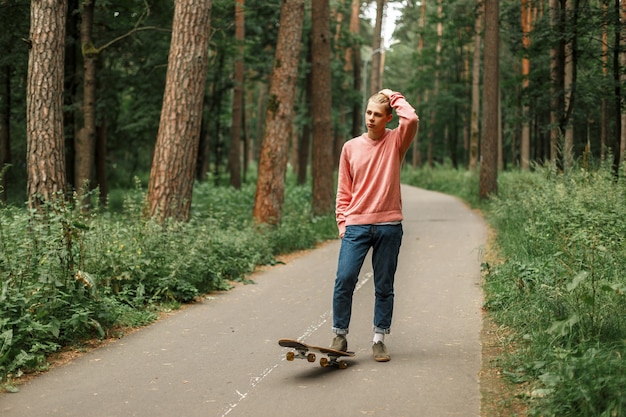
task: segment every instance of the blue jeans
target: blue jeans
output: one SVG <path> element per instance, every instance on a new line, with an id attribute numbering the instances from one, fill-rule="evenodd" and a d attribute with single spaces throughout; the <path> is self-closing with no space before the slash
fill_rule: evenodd
<path id="1" fill-rule="evenodd" d="M 389 334 L 392 319 L 394 302 L 394 280 L 403 233 L 402 224 L 395 225 L 356 225 L 348 226 L 341 243 L 333 299 L 333 331 L 337 334 L 347 334 L 351 317 L 353 295 L 364 260 L 370 248 L 373 248 L 372 259 L 375 294 L 374 319 L 374 332 Z"/>

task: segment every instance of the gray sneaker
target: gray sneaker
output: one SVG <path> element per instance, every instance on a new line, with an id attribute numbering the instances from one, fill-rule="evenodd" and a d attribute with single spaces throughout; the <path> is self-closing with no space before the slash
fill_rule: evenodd
<path id="1" fill-rule="evenodd" d="M 379 342 L 375 343 L 372 347 L 374 358 L 377 362 L 385 362 L 390 361 L 391 358 L 387 351 L 386 347 L 384 343 L 379 341 Z"/>
<path id="2" fill-rule="evenodd" d="M 331 349 L 339 351 L 347 351 L 347 340 L 345 335 L 337 335 L 333 340 L 330 346 L 330 350 Z"/>

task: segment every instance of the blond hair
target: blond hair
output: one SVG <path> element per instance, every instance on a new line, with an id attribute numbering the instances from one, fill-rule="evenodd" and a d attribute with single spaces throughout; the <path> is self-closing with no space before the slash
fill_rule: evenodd
<path id="1" fill-rule="evenodd" d="M 378 93 L 373 94 L 369 99 L 371 102 L 384 105 L 386 109 L 386 113 L 389 114 L 387 115 L 392 114 L 392 108 L 390 102 L 390 98 L 386 95 L 380 92 L 376 92 Z"/>

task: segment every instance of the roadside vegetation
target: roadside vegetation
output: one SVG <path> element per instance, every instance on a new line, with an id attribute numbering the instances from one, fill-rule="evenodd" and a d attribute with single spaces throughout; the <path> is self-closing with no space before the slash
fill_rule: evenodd
<path id="1" fill-rule="evenodd" d="M 235 281 L 243 281 L 258 265 L 275 263 L 276 255 L 308 248 L 336 236 L 334 216 L 314 218 L 310 212 L 311 186 L 298 186 L 289 178 L 282 221 L 279 227 L 257 227 L 251 217 L 255 186 L 245 184 L 240 191 L 206 182 L 195 186 L 191 221 L 159 224 L 141 216 L 146 193 L 140 186 L 129 192 L 111 194 L 108 206 L 84 212 L 76 205 L 53 206 L 43 214 L 9 205 L 0 208 L 0 375 L 4 390 L 18 389 L 10 382 L 27 372 L 46 368 L 48 354 L 91 338 L 121 337 L 125 329 L 142 326 L 156 320 L 161 311 L 175 309 L 211 291 L 228 290 Z M 505 172 L 499 174 L 499 194 L 484 202 L 478 199 L 478 174 L 446 167 L 403 171 L 405 183 L 458 196 L 482 212 L 497 236 L 495 243 L 501 262 L 483 263 L 486 311 L 502 330 L 504 355 L 495 362 L 533 416 L 596 416 L 617 417 L 626 415 L 626 319 L 626 182 L 615 178 L 610 168 L 582 169 L 564 175 L 551 168 L 536 168 L 534 172 Z"/>
<path id="2" fill-rule="evenodd" d="M 496 264 L 483 264 L 484 274 L 485 310 L 502 329 L 504 354 L 497 362 L 502 374 L 513 384 L 515 394 L 526 403 L 531 416 L 611 417 L 626 416 L 626 265 L 626 182 L 615 178 L 610 167 L 593 170 L 580 169 L 565 175 L 551 168 L 537 168 L 533 173 L 507 172 L 499 174 L 499 195 L 484 203 L 477 200 L 478 174 L 443 168 L 405 171 L 404 182 L 410 184 L 459 196 L 481 210 L 496 234 L 495 244 L 501 261 Z"/>
<path id="3" fill-rule="evenodd" d="M 251 213 L 254 199 L 254 185 L 244 185 L 241 190 L 206 183 L 196 184 L 193 201 L 193 217 L 188 223 L 172 221 L 161 224 L 143 217 L 145 191 L 139 187 L 117 198 L 114 192 L 107 208 L 98 208 L 84 213 L 77 204 L 49 206 L 41 213 L 11 206 L 0 206 L 0 389 L 18 390 L 13 383 L 25 373 L 46 369 L 48 355 L 66 347 L 79 346 L 83 341 L 94 338 L 121 337 L 125 329 L 146 325 L 157 319 L 160 312 L 178 308 L 211 291 L 228 290 L 236 281 L 250 283 L 245 277 L 259 265 L 275 263 L 277 255 L 313 247 L 320 242 L 337 237 L 334 216 L 314 218 L 310 212 L 311 186 L 295 186 L 295 181 L 290 181 L 286 193 L 282 222 L 279 227 L 258 226 L 253 222 Z"/>

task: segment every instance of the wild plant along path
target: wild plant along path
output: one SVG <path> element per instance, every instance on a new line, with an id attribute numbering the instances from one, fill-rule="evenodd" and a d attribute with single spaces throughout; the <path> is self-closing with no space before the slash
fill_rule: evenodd
<path id="1" fill-rule="evenodd" d="M 4 417 L 61 416 L 91 417 L 252 416 L 291 417 L 296 409 L 301 416 L 366 416 L 399 417 L 480 416 L 479 372 L 481 363 L 480 331 L 482 298 L 480 270 L 482 248 L 486 240 L 486 227 L 481 218 L 458 200 L 452 197 L 403 185 L 404 236 L 396 279 L 396 300 L 392 333 L 385 339 L 393 359 L 386 363 L 374 362 L 371 351 L 372 323 L 374 298 L 370 260 L 366 260 L 355 296 L 348 348 L 356 352 L 347 369 L 323 368 L 317 363 L 285 361 L 286 350 L 276 344 L 279 338 L 299 338 L 310 344 L 327 346 L 332 338 L 331 302 L 339 241 L 333 241 L 281 265 L 253 276 L 256 284 L 241 286 L 231 291 L 207 297 L 203 301 L 118 341 L 89 353 L 67 365 L 54 369 L 22 386 L 17 394 L 0 394 L 0 414 Z"/>

